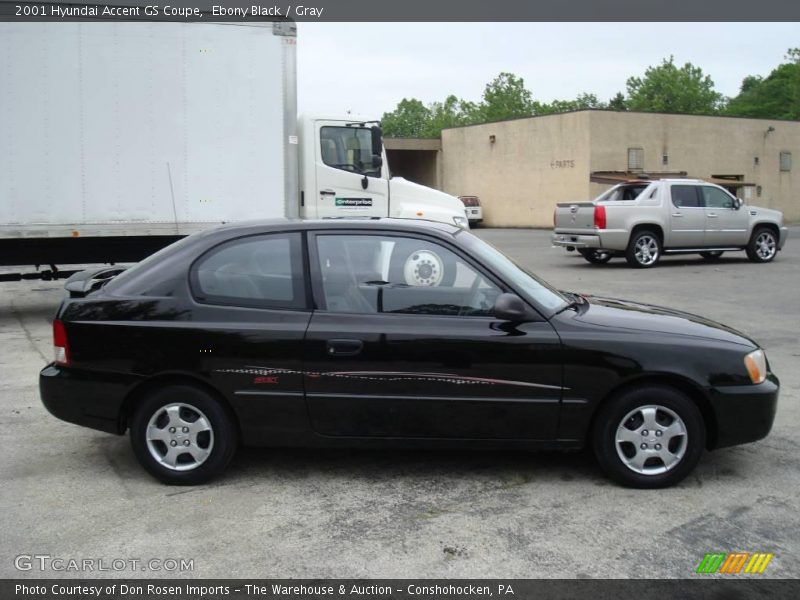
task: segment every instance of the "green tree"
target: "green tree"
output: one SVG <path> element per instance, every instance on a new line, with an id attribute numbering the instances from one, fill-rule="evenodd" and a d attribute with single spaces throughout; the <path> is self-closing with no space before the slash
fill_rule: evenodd
<path id="1" fill-rule="evenodd" d="M 381 123 L 384 135 L 388 137 L 424 137 L 424 133 L 428 133 L 431 119 L 431 111 L 420 100 L 404 98 L 393 111 L 384 113 Z"/>
<path id="2" fill-rule="evenodd" d="M 495 121 L 517 117 L 530 116 L 533 112 L 534 106 L 531 92 L 525 88 L 524 79 L 507 72 L 502 72 L 497 77 L 487 84 L 483 92 L 482 101 L 478 107 L 479 119 L 483 122 Z"/>
<path id="3" fill-rule="evenodd" d="M 626 82 L 628 97 L 627 105 L 630 110 L 698 114 L 713 114 L 724 106 L 724 97 L 714 89 L 714 84 L 710 76 L 704 74 L 702 69 L 687 62 L 680 68 L 674 62 L 674 57 L 664 59 L 660 65 L 647 68 L 643 77 L 631 77 Z"/>
<path id="4" fill-rule="evenodd" d="M 742 82 L 739 94 L 730 100 L 726 110 L 727 114 L 738 116 L 800 120 L 800 48 L 788 49 L 786 58 L 788 62 L 779 65 L 765 78 L 758 76 L 748 76 Z"/>
<path id="5" fill-rule="evenodd" d="M 622 92 L 618 92 L 608 103 L 608 108 L 614 110 L 619 111 L 623 111 L 627 110 L 627 102 Z"/>

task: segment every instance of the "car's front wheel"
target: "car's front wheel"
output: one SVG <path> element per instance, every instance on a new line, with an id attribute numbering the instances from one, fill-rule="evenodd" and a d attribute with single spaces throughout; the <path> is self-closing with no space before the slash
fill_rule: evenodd
<path id="1" fill-rule="evenodd" d="M 590 263 L 595 264 L 604 264 L 610 261 L 612 257 L 611 253 L 607 251 L 592 249 L 580 249 L 579 252 L 584 259 Z"/>
<path id="2" fill-rule="evenodd" d="M 761 227 L 754 231 L 746 249 L 746 254 L 751 261 L 763 263 L 772 261 L 777 253 L 778 240 L 774 232 L 770 228 Z"/>
<path id="3" fill-rule="evenodd" d="M 639 488 L 658 488 L 670 486 L 680 481 L 692 471 L 699 460 L 705 446 L 705 429 L 701 413 L 695 403 L 683 393 L 673 388 L 660 386 L 647 386 L 630 390 L 614 398 L 602 408 L 595 421 L 593 429 L 593 443 L 595 454 L 603 470 L 614 480 L 624 485 Z"/>
<path id="4" fill-rule="evenodd" d="M 229 413 L 217 400 L 201 389 L 187 385 L 170 385 L 147 395 L 138 405 L 131 421 L 131 442 L 135 455 L 144 468 L 162 482 L 179 485 L 192 485 L 205 482 L 222 472 L 233 457 L 237 444 L 237 430 Z"/>

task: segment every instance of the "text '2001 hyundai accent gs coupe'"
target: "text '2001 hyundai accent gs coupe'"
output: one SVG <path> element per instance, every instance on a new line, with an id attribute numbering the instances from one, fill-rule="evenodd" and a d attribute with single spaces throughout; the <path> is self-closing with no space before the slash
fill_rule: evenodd
<path id="1" fill-rule="evenodd" d="M 277 221 L 225 226 L 187 237 L 126 270 L 104 269 L 79 273 L 66 282 L 69 297 L 62 302 L 53 324 L 56 360 L 40 372 L 40 396 L 50 412 L 61 419 L 119 435 L 129 430 L 133 450 L 145 469 L 166 483 L 193 484 L 208 480 L 226 467 L 239 443 L 264 446 L 372 446 L 575 449 L 590 445 L 607 474 L 624 485 L 649 488 L 677 483 L 695 467 L 703 451 L 753 441 L 766 437 L 774 421 L 779 385 L 761 348 L 741 333 L 700 317 L 660 307 L 557 291 L 472 234 L 453 226 L 392 219 L 323 221 Z"/>

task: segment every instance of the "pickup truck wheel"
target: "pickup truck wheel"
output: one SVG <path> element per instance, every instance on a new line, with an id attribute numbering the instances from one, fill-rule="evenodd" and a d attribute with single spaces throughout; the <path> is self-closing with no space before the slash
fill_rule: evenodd
<path id="1" fill-rule="evenodd" d="M 747 257 L 754 262 L 765 263 L 773 260 L 777 252 L 777 239 L 774 233 L 771 229 L 762 227 L 755 230 L 746 249 Z"/>
<path id="2" fill-rule="evenodd" d="M 626 391 L 603 406 L 594 423 L 592 441 L 597 459 L 603 469 L 611 478 L 625 486 L 640 488 L 663 488 L 677 483 L 692 471 L 701 457 L 705 444 L 705 428 L 701 413 L 695 403 L 683 393 L 673 388 L 659 385 L 651 385 Z"/>
<path id="3" fill-rule="evenodd" d="M 593 264 L 604 264 L 610 261 L 612 257 L 611 253 L 606 251 L 591 249 L 579 249 L 578 251 L 584 259 Z"/>
<path id="4" fill-rule="evenodd" d="M 237 446 L 237 431 L 232 419 L 223 406 L 203 390 L 189 385 L 171 385 L 157 390 L 143 399 L 134 413 L 130 426 L 131 445 L 140 464 L 152 475 L 164 483 L 176 485 L 193 485 L 205 482 L 221 473 L 232 458 Z"/>
<path id="5" fill-rule="evenodd" d="M 626 251 L 626 260 L 632 266 L 640 268 L 649 268 L 655 266 L 661 257 L 661 243 L 658 235 L 650 230 L 641 230 L 632 236 Z"/>
<path id="6" fill-rule="evenodd" d="M 700 255 L 702 258 L 708 261 L 718 260 L 723 254 L 723 251 L 710 251 L 706 252 L 701 252 Z"/>

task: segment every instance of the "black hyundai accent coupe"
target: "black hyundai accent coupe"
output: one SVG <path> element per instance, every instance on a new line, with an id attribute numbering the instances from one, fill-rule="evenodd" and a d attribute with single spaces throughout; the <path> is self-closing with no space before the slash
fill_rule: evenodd
<path id="1" fill-rule="evenodd" d="M 780 386 L 759 346 L 739 332 L 703 318 L 665 308 L 557 291 L 469 232 L 448 225 L 389 219 L 276 221 L 220 227 L 187 237 L 127 270 L 109 268 L 79 273 L 66 282 L 69 297 L 62 302 L 53 325 L 56 360 L 40 372 L 40 394 L 47 409 L 60 419 L 116 434 L 130 430 L 133 450 L 146 471 L 168 484 L 197 484 L 223 471 L 240 443 L 263 446 L 388 446 L 547 449 L 577 449 L 590 443 L 603 470 L 624 485 L 653 489 L 678 482 L 695 467 L 703 451 L 762 439 L 771 430 Z"/>

